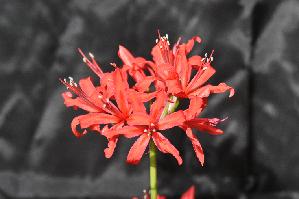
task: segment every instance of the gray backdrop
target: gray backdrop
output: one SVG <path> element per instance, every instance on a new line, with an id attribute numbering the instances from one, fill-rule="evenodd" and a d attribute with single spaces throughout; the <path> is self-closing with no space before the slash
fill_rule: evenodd
<path id="1" fill-rule="evenodd" d="M 112 159 L 105 160 L 103 153 L 106 143 L 104 138 L 91 133 L 81 139 L 76 139 L 71 133 L 70 122 L 77 113 L 65 107 L 60 95 L 65 89 L 58 80 L 59 77 L 72 76 L 76 79 L 94 75 L 83 63 L 75 48 L 79 47 L 87 52 L 91 50 L 107 72 L 110 62 L 120 63 L 117 53 L 119 43 L 124 45 L 137 55 L 150 59 L 150 50 L 155 42 L 157 29 L 169 34 L 171 42 L 175 42 L 180 35 L 185 40 L 195 35 L 201 36 L 204 42 L 195 48 L 194 52 L 203 54 L 215 48 L 214 63 L 217 72 L 211 80 L 213 83 L 226 82 L 236 89 L 236 95 L 229 100 L 227 94 L 211 97 L 208 108 L 202 116 L 221 117 L 230 116 L 221 126 L 225 131 L 224 135 L 216 137 L 197 133 L 204 148 L 207 162 L 203 168 L 197 162 L 191 145 L 182 132 L 176 132 L 176 137 L 171 136 L 171 140 L 180 150 L 184 159 L 183 167 L 177 166 L 175 159 L 169 156 L 159 154 L 159 191 L 170 197 L 177 197 L 191 185 L 195 183 L 198 198 L 299 198 L 299 156 L 298 152 L 299 138 L 298 134 L 299 110 L 299 56 L 298 52 L 299 40 L 299 1 L 227 0 L 146 1 L 142 0 L 68 0 L 64 1 L 0 0 L 0 198 L 120 198 L 129 198 L 133 195 L 141 195 L 143 189 L 148 189 L 148 158 L 144 157 L 138 166 L 125 165 L 125 159 L 133 140 L 121 140 Z M 167 132 L 166 136 L 175 133 Z"/>

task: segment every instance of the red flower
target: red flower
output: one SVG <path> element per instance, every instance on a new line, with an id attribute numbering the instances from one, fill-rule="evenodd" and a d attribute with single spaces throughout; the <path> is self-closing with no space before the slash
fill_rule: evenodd
<path id="1" fill-rule="evenodd" d="M 167 138 L 162 135 L 159 131 L 169 129 L 175 126 L 182 125 L 185 120 L 185 117 L 183 111 L 178 111 L 165 116 L 164 118 L 161 118 L 162 113 L 168 98 L 165 92 L 162 91 L 157 94 L 156 100 L 151 106 L 149 115 L 145 111 L 141 112 L 133 113 L 127 121 L 129 125 L 125 126 L 118 130 L 113 132 L 118 135 L 123 135 L 128 138 L 139 136 L 131 148 L 127 157 L 127 162 L 133 164 L 138 164 L 143 155 L 145 150 L 149 143 L 150 139 L 152 139 L 159 150 L 164 153 L 169 153 L 173 155 L 177 160 L 179 165 L 183 164 L 182 163 L 182 159 L 179 154 L 179 151 L 171 144 Z"/>
<path id="2" fill-rule="evenodd" d="M 162 37 L 159 34 L 159 39 L 156 46 L 152 50 L 153 59 L 156 65 L 156 73 L 158 77 L 164 81 L 167 87 L 167 92 L 172 94 L 178 97 L 185 98 L 191 98 L 195 96 L 204 97 L 208 97 L 212 93 L 221 93 L 230 90 L 230 98 L 234 93 L 234 89 L 228 86 L 224 83 L 220 83 L 218 86 L 214 86 L 210 85 L 203 86 L 211 76 L 215 73 L 215 69 L 210 65 L 213 60 L 212 53 L 208 59 L 207 54 L 204 59 L 199 56 L 193 56 L 188 59 L 187 57 L 188 53 L 192 50 L 195 41 L 199 43 L 202 41 L 199 37 L 194 37 L 185 44 L 179 44 L 180 40 L 175 44 L 172 50 L 169 47 L 168 36 Z M 192 70 L 197 70 L 196 75 L 191 79 L 191 74 Z"/>

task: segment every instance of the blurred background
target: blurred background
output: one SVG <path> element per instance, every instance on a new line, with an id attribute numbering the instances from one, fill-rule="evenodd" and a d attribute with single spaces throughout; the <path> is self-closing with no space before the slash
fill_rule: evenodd
<path id="1" fill-rule="evenodd" d="M 129 198 L 142 195 L 143 189 L 148 189 L 149 174 L 148 167 L 148 157 L 144 157 L 138 167 L 125 164 L 126 156 L 134 140 L 121 140 L 112 159 L 104 159 L 103 150 L 107 144 L 104 138 L 92 133 L 80 139 L 75 138 L 71 132 L 70 123 L 73 117 L 79 113 L 65 107 L 60 95 L 65 89 L 57 78 L 72 76 L 76 79 L 94 75 L 84 64 L 76 49 L 80 47 L 86 52 L 92 52 L 106 72 L 110 69 L 109 62 L 121 63 L 117 55 L 118 44 L 124 45 L 136 55 L 151 59 L 150 51 L 157 37 L 157 29 L 168 34 L 173 44 L 181 35 L 184 41 L 198 34 L 204 42 L 194 48 L 194 54 L 210 53 L 215 48 L 214 65 L 217 71 L 211 80 L 212 83 L 226 82 L 237 90 L 235 96 L 229 99 L 227 94 L 211 96 L 207 109 L 201 117 L 230 117 L 220 126 L 226 133 L 217 137 L 196 132 L 204 148 L 206 159 L 205 167 L 201 167 L 196 159 L 191 145 L 182 132 L 165 134 L 181 152 L 185 163 L 179 167 L 173 157 L 159 153 L 158 161 L 159 183 L 159 192 L 171 198 L 176 198 L 192 184 L 196 185 L 196 194 L 198 198 L 299 198 L 299 137 L 298 132 L 299 123 L 299 1 L 257 0 L 188 0 L 184 1 L 158 0 L 149 1 L 141 0 L 68 0 L 64 1 L 0 0 L 0 199 L 16 198 Z"/>

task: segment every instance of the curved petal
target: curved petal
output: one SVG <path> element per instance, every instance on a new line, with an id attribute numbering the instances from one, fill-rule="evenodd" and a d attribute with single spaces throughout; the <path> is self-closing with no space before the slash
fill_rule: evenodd
<path id="1" fill-rule="evenodd" d="M 229 86 L 224 83 L 220 83 L 219 85 L 215 86 L 211 85 L 207 85 L 202 87 L 195 91 L 191 93 L 190 94 L 190 95 L 202 97 L 208 97 L 210 94 L 215 93 L 222 93 L 228 91 L 230 92 L 229 97 L 232 97 L 234 95 L 235 91 L 232 87 Z"/>
<path id="2" fill-rule="evenodd" d="M 187 87 L 188 91 L 188 93 L 194 92 L 195 91 L 206 82 L 208 81 L 208 80 L 216 71 L 212 66 L 208 65 L 202 69 L 198 70 L 197 74 L 196 74 L 190 82 Z"/>
<path id="3" fill-rule="evenodd" d="M 114 84 L 118 86 L 115 86 L 115 98 L 119 109 L 124 115 L 128 115 L 129 110 L 129 106 L 127 97 L 126 92 L 128 87 L 129 86 L 124 84 L 127 84 L 127 79 L 123 77 L 123 76 L 120 69 L 116 69 L 114 72 Z"/>
<path id="4" fill-rule="evenodd" d="M 140 92 L 145 92 L 149 90 L 149 87 L 152 82 L 155 81 L 156 78 L 153 76 L 146 76 L 146 77 L 142 79 L 142 81 L 137 82 L 134 87 L 135 87 L 136 90 Z"/>
<path id="5" fill-rule="evenodd" d="M 80 124 L 82 128 L 88 128 L 90 126 L 97 124 L 104 124 L 117 123 L 121 120 L 119 118 L 113 115 L 102 113 L 88 113 L 90 114 L 83 115 L 79 117 Z"/>
<path id="6" fill-rule="evenodd" d="M 125 65 L 132 66 L 135 59 L 135 57 L 131 54 L 129 50 L 124 47 L 120 45 L 119 46 L 118 55 L 122 61 Z"/>
<path id="7" fill-rule="evenodd" d="M 196 137 L 192 132 L 192 129 L 191 128 L 187 128 L 186 130 L 186 134 L 188 138 L 189 138 L 192 143 L 192 145 L 198 159 L 202 166 L 203 166 L 204 162 L 204 153 L 202 147 L 200 143 Z"/>
<path id="8" fill-rule="evenodd" d="M 158 132 L 154 133 L 153 132 L 152 137 L 153 139 L 155 144 L 160 151 L 164 153 L 169 153 L 173 155 L 176 159 L 179 165 L 181 165 L 183 161 L 182 162 L 182 158 L 181 158 L 178 150 L 171 144 L 169 140 L 160 133 Z"/>
<path id="9" fill-rule="evenodd" d="M 183 125 L 183 124 L 185 120 L 185 116 L 183 111 L 181 110 L 178 111 L 167 115 L 165 117 L 158 122 L 158 129 L 160 130 L 164 130 L 169 129 L 176 126 Z"/>
<path id="10" fill-rule="evenodd" d="M 195 36 L 189 40 L 188 41 L 186 45 L 186 53 L 188 54 L 193 49 L 194 43 L 195 41 L 199 43 L 201 43 L 201 38 L 199 36 Z"/>
<path id="11" fill-rule="evenodd" d="M 113 155 L 118 139 L 118 137 L 116 136 L 114 137 L 113 137 L 109 139 L 108 140 L 108 145 L 106 149 L 104 149 L 104 153 L 106 158 L 111 158 L 112 154 Z"/>
<path id="12" fill-rule="evenodd" d="M 105 136 L 108 138 L 113 137 L 117 135 L 123 135 L 127 138 L 132 138 L 138 136 L 139 136 L 144 133 L 144 128 L 139 126 L 124 126 L 124 127 L 116 129 L 110 130 L 111 131 L 106 131 L 104 135 Z"/>
<path id="13" fill-rule="evenodd" d="M 204 132 L 206 132 L 212 135 L 219 135 L 225 133 L 222 130 L 215 127 L 214 126 L 216 125 L 208 122 L 203 121 L 201 118 L 196 118 L 186 121 L 185 123 L 188 127 L 197 129 L 198 130 Z"/>
<path id="14" fill-rule="evenodd" d="M 151 105 L 150 110 L 150 116 L 153 121 L 158 121 L 160 116 L 161 116 L 162 113 L 168 98 L 167 93 L 163 92 L 165 91 L 161 91 L 157 93 L 155 102 Z"/>
<path id="15" fill-rule="evenodd" d="M 145 113 L 137 112 L 138 113 L 134 113 L 127 119 L 127 123 L 130 125 L 149 125 L 150 123 L 150 116 Z"/>
<path id="16" fill-rule="evenodd" d="M 72 93 L 70 92 L 65 92 L 61 94 L 64 100 L 64 104 L 68 107 L 77 107 L 89 112 L 99 112 L 99 109 L 89 103 L 88 103 L 80 97 L 72 98 Z"/>
<path id="17" fill-rule="evenodd" d="M 190 187 L 181 197 L 181 199 L 195 199 L 195 186 L 194 185 Z"/>
<path id="18" fill-rule="evenodd" d="M 85 130 L 82 132 L 77 131 L 77 127 L 80 123 L 79 118 L 82 116 L 78 116 L 74 118 L 73 119 L 71 123 L 71 128 L 74 135 L 79 138 L 86 134 L 88 132 Z"/>
<path id="19" fill-rule="evenodd" d="M 194 97 L 190 99 L 190 103 L 188 109 L 184 110 L 185 116 L 187 120 L 193 119 L 194 118 L 199 114 L 200 114 L 207 104 L 207 98 Z"/>
<path id="20" fill-rule="evenodd" d="M 135 142 L 131 148 L 128 154 L 127 158 L 127 162 L 131 164 L 138 164 L 140 161 L 149 143 L 151 136 L 150 136 L 147 134 L 142 134 Z"/>

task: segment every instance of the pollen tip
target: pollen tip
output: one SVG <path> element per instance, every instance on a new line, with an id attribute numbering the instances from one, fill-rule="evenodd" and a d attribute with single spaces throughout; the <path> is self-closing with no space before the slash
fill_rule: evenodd
<path id="1" fill-rule="evenodd" d="M 94 59 L 94 55 L 90 52 L 89 51 L 89 56 Z"/>
<path id="2" fill-rule="evenodd" d="M 87 60 L 84 56 L 83 58 L 83 62 L 86 63 L 87 61 Z"/>

